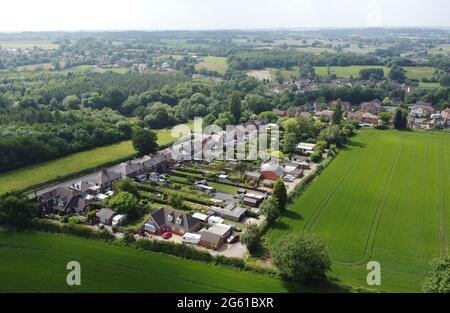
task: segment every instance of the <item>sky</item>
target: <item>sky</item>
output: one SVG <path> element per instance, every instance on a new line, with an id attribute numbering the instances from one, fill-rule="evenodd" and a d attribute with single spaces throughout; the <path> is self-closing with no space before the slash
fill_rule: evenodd
<path id="1" fill-rule="evenodd" d="M 35 31 L 116 30 L 197 30 L 220 29 L 258 29 L 320 27 L 350 27 L 429 26 L 450 26 L 450 0 L 444 0 L 16 0 L 10 1 L 2 1 L 0 8 L 0 32 Z"/>

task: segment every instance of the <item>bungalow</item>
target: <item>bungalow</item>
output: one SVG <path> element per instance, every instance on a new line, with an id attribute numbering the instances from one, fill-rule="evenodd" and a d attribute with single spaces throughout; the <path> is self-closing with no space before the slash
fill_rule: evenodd
<path id="1" fill-rule="evenodd" d="M 224 207 L 224 208 L 212 206 L 211 210 L 218 214 L 223 218 L 235 221 L 239 221 L 244 217 L 247 210 L 246 208 L 236 206 L 236 204 L 234 203 L 229 203 L 229 204 Z"/>
<path id="2" fill-rule="evenodd" d="M 150 216 L 144 224 L 144 229 L 149 232 L 153 234 L 161 234 L 167 231 L 170 231 L 178 235 L 182 235 L 188 232 L 195 232 L 201 228 L 202 222 L 198 219 L 190 215 L 167 208 L 161 208 Z"/>
<path id="3" fill-rule="evenodd" d="M 108 208 L 103 208 L 96 214 L 99 221 L 99 223 L 101 223 L 105 225 L 111 225 L 114 217 L 118 214 L 112 210 Z"/>
<path id="4" fill-rule="evenodd" d="M 260 174 L 263 179 L 267 179 L 273 181 L 275 181 L 279 179 L 283 174 L 283 169 L 279 164 L 271 163 L 266 163 L 261 166 Z"/>
<path id="5" fill-rule="evenodd" d="M 208 220 L 209 216 L 205 214 L 196 212 L 191 216 L 199 220 L 204 223 L 208 223 Z"/>
<path id="6" fill-rule="evenodd" d="M 38 198 L 38 202 L 41 208 L 46 212 L 56 212 L 65 214 L 66 213 L 76 212 L 77 213 L 83 213 L 89 210 L 91 204 L 88 200 L 84 199 L 79 190 L 64 186 L 61 186 L 42 194 Z"/>
<path id="7" fill-rule="evenodd" d="M 105 169 L 100 172 L 99 172 L 87 181 L 89 182 L 87 183 L 100 187 L 100 191 L 104 191 L 112 188 L 113 185 L 122 178 L 122 175 L 120 174 L 107 169 Z"/>
<path id="8" fill-rule="evenodd" d="M 369 102 L 363 102 L 360 107 L 362 107 L 359 109 L 363 112 L 367 112 L 375 115 L 379 114 L 382 110 L 382 104 L 380 100 L 376 99 L 373 100 Z"/>
<path id="9" fill-rule="evenodd" d="M 314 153 L 316 146 L 315 144 L 301 142 L 297 145 L 296 149 L 299 153 L 306 154 L 310 154 Z"/>
<path id="10" fill-rule="evenodd" d="M 445 126 L 450 127 L 450 108 L 446 108 L 448 109 L 445 109 L 441 111 L 441 115 L 443 119 L 443 122 Z"/>

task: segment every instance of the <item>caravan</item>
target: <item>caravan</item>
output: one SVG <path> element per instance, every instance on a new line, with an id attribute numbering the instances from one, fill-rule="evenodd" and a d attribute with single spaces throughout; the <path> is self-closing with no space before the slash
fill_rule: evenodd
<path id="1" fill-rule="evenodd" d="M 200 240 L 201 236 L 200 234 L 189 233 L 185 233 L 182 237 L 182 241 L 183 243 L 198 244 Z"/>

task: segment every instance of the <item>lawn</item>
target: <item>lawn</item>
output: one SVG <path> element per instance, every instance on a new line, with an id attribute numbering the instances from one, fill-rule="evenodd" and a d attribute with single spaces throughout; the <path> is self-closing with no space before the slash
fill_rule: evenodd
<path id="1" fill-rule="evenodd" d="M 364 268 L 370 259 L 381 263 L 382 285 L 375 290 L 397 292 L 404 291 L 419 292 L 429 269 L 428 263 L 432 257 L 449 250 L 448 238 L 450 234 L 450 194 L 448 188 L 450 184 L 450 135 L 444 133 L 361 130 L 348 147 L 340 152 L 338 156 L 293 205 L 272 232 L 270 243 L 274 244 L 279 237 L 284 234 L 303 231 L 315 233 L 326 242 L 334 262 L 332 275 L 345 283 L 368 288 L 365 282 L 368 271 Z"/>
<path id="2" fill-rule="evenodd" d="M 118 143 L 81 152 L 76 153 L 49 161 L 28 166 L 15 170 L 0 174 L 0 194 L 10 191 L 18 190 L 51 180 L 55 179 L 59 176 L 64 176 L 120 159 L 129 156 L 131 157 L 135 152 L 131 140 Z M 171 129 L 163 129 L 157 131 L 158 141 L 159 145 L 167 144 L 173 141 L 171 134 Z M 187 125 L 191 126 L 192 122 Z"/>
<path id="3" fill-rule="evenodd" d="M 185 292 L 286 292 L 287 288 L 281 281 L 271 277 L 208 264 L 180 259 L 166 255 L 117 246 L 97 241 L 81 239 L 62 235 L 39 233 L 20 234 L 16 233 L 0 233 L 0 292 Z M 68 261 L 78 261 L 81 266 L 81 286 L 69 287 L 66 283 L 66 276 L 69 272 L 66 268 Z"/>
<path id="4" fill-rule="evenodd" d="M 205 57 L 203 61 L 195 65 L 195 68 L 197 71 L 203 68 L 205 68 L 210 71 L 216 71 L 222 74 L 226 72 L 228 66 L 226 62 L 226 57 L 222 57 L 208 56 L 209 57 Z"/>

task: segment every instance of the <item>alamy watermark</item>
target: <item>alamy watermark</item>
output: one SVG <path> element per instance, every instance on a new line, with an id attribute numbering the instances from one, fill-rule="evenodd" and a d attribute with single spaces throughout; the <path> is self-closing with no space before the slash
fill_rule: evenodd
<path id="1" fill-rule="evenodd" d="M 68 286 L 80 286 L 81 284 L 81 266 L 79 262 L 77 261 L 71 261 L 67 263 L 66 268 L 69 272 L 66 277 L 66 282 Z"/>
<path id="2" fill-rule="evenodd" d="M 367 274 L 366 281 L 367 285 L 372 286 L 380 286 L 381 284 L 381 265 L 379 262 L 375 261 L 371 261 L 367 263 L 366 269 L 371 271 Z"/>

